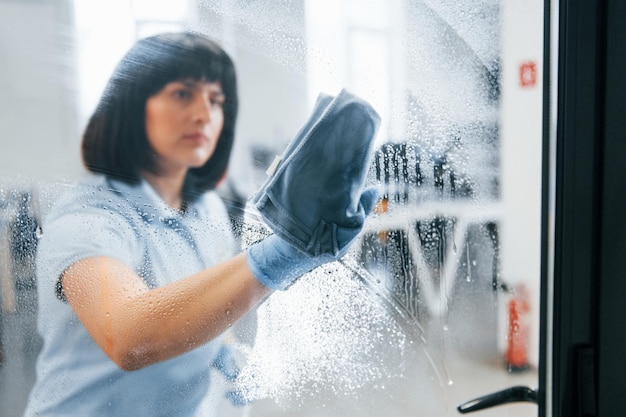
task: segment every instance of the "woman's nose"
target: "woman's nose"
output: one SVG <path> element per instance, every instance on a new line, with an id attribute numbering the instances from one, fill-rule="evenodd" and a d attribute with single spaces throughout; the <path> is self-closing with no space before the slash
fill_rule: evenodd
<path id="1" fill-rule="evenodd" d="M 208 123 L 211 119 L 212 104 L 210 99 L 207 95 L 199 94 L 196 99 L 194 105 L 194 117 L 196 120 Z"/>

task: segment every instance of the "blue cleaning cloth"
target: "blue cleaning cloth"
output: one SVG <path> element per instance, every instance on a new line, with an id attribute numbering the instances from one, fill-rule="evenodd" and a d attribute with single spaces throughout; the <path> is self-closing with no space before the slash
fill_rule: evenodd
<path id="1" fill-rule="evenodd" d="M 335 258 L 342 256 L 361 229 L 366 218 L 375 203 L 373 190 L 364 191 L 366 178 L 373 152 L 373 142 L 380 123 L 380 117 L 369 103 L 343 89 L 336 97 L 324 95 L 319 96 L 311 116 L 304 126 L 287 147 L 271 175 L 253 198 L 252 203 L 275 234 L 302 252 L 312 257 L 330 255 Z"/>

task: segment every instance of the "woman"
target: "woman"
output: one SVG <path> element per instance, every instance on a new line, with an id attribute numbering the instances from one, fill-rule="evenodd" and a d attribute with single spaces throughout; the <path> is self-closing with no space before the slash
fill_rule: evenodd
<path id="1" fill-rule="evenodd" d="M 213 189 L 225 175 L 232 146 L 238 105 L 235 70 L 231 60 L 217 44 L 201 36 L 188 33 L 158 35 L 139 41 L 120 61 L 86 129 L 82 144 L 83 161 L 92 174 L 60 199 L 46 218 L 38 251 L 39 331 L 45 341 L 37 365 L 37 380 L 32 392 L 25 416 L 195 416 L 210 387 L 209 368 L 220 352 L 222 333 L 275 289 L 285 289 L 303 273 L 334 258 L 303 253 L 275 234 L 238 254 L 225 207 Z"/>

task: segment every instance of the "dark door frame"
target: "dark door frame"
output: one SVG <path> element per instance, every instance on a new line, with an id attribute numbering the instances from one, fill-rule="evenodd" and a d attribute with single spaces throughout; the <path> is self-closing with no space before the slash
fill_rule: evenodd
<path id="1" fill-rule="evenodd" d="M 623 130 L 626 119 L 626 3 L 622 0 L 561 0 L 558 6 L 558 79 L 556 111 L 555 185 L 554 214 L 552 218 L 549 202 L 549 178 L 544 179 L 544 217 L 543 235 L 544 255 L 553 241 L 553 288 L 548 282 L 550 264 L 546 258 L 543 262 L 542 314 L 543 318 L 540 398 L 544 404 L 540 408 L 540 415 L 550 410 L 554 417 L 611 416 L 625 415 L 626 389 L 626 137 Z M 544 138 L 550 134 L 550 111 L 546 111 Z M 546 308 L 552 296 L 553 314 Z M 546 60 L 550 57 L 549 39 L 546 50 Z M 554 225 L 554 240 L 550 235 L 550 224 Z M 549 80 L 549 67 L 543 79 Z M 552 317 L 552 327 L 545 325 Z M 550 102 L 547 96 L 544 105 L 549 106 Z M 549 151 L 549 140 L 543 150 Z"/>

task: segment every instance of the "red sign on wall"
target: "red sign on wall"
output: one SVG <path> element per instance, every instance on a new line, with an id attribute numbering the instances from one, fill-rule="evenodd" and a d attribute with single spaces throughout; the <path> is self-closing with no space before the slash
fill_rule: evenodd
<path id="1" fill-rule="evenodd" d="M 533 61 L 527 61 L 520 64 L 519 71 L 519 82 L 521 87 L 526 88 L 530 88 L 535 86 L 537 82 L 537 64 Z"/>

